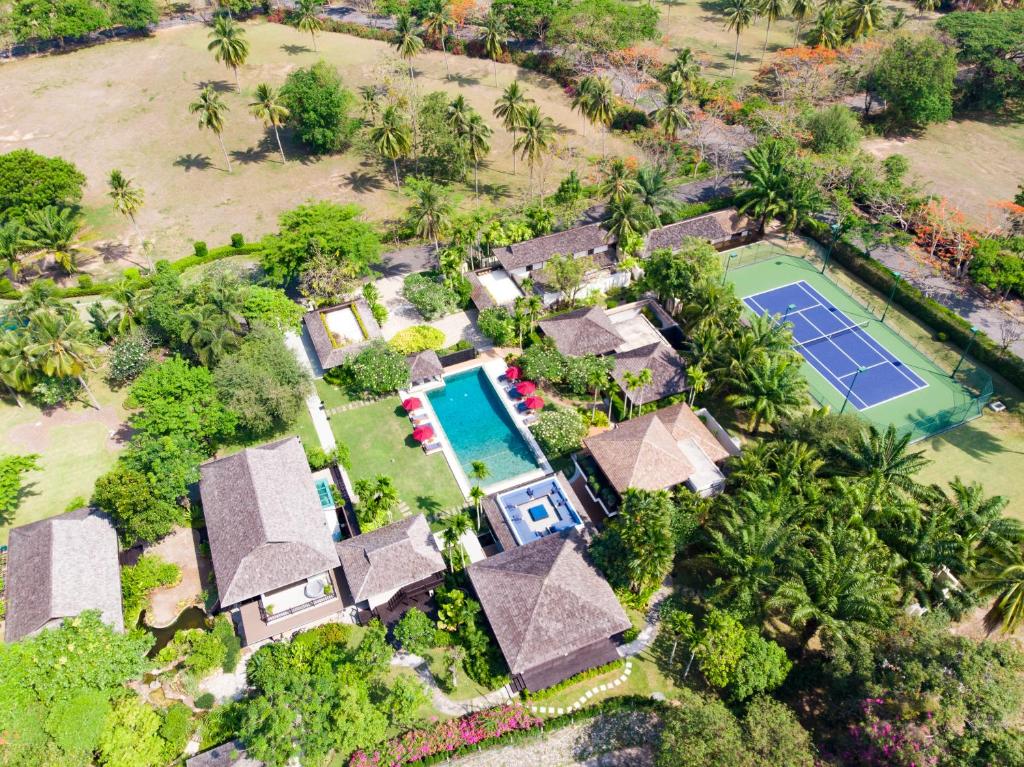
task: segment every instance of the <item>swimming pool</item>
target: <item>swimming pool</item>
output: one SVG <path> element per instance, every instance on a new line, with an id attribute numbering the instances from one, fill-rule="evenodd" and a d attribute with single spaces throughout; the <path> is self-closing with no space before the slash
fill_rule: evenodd
<path id="1" fill-rule="evenodd" d="M 444 377 L 445 387 L 426 393 L 463 470 L 470 477 L 473 461 L 484 461 L 489 471 L 486 484 L 498 483 L 540 468 L 532 450 L 514 423 L 482 368 L 477 368 L 469 371 Z"/>

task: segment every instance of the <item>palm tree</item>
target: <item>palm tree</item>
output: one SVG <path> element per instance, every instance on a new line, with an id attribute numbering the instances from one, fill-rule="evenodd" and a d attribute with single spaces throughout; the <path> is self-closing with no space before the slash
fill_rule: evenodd
<path id="1" fill-rule="evenodd" d="M 392 161 L 396 186 L 401 187 L 398 173 L 397 158 L 408 156 L 412 147 L 412 138 L 410 130 L 403 117 L 396 106 L 392 105 L 386 108 L 382 115 L 380 124 L 374 127 L 371 132 L 371 139 L 378 153 L 383 157 Z"/>
<path id="2" fill-rule="evenodd" d="M 204 304 L 194 307 L 183 314 L 182 341 L 190 346 L 196 358 L 206 367 L 213 367 L 220 360 L 239 346 L 240 340 L 236 325 L 221 311 L 213 304 Z"/>
<path id="3" fill-rule="evenodd" d="M 653 381 L 653 375 L 651 370 L 647 368 L 643 368 L 637 373 L 636 381 L 638 388 L 638 394 L 636 398 L 638 402 L 638 409 L 642 414 L 643 400 L 643 396 L 646 389 Z"/>
<path id="4" fill-rule="evenodd" d="M 38 380 L 36 361 L 31 354 L 31 338 L 25 329 L 6 331 L 0 335 L 0 380 L 14 395 L 16 403 L 19 407 L 24 407 L 18 392 L 29 392 Z"/>
<path id="5" fill-rule="evenodd" d="M 622 159 L 616 158 L 610 164 L 599 190 L 601 196 L 606 197 L 610 202 L 620 200 L 627 195 L 636 192 L 636 182 L 626 164 Z"/>
<path id="6" fill-rule="evenodd" d="M 700 65 L 694 56 L 690 48 L 685 48 L 677 52 L 676 57 L 660 72 L 660 79 L 668 85 L 674 85 L 687 86 L 700 75 Z"/>
<path id="7" fill-rule="evenodd" d="M 794 45 L 798 45 L 803 24 L 814 14 L 814 5 L 813 0 L 791 0 L 789 12 L 795 21 L 794 30 Z"/>
<path id="8" fill-rule="evenodd" d="M 423 22 L 425 32 L 439 41 L 441 45 L 446 69 L 446 79 L 450 79 L 450 74 L 446 43 L 446 38 L 455 25 L 450 2 L 443 2 L 425 16 Z"/>
<path id="9" fill-rule="evenodd" d="M 589 106 L 591 95 L 597 84 L 598 80 L 596 76 L 589 75 L 584 77 L 579 81 L 571 102 L 571 106 L 574 111 L 578 111 L 584 119 L 583 126 L 583 135 L 586 136 L 586 125 L 589 120 Z"/>
<path id="10" fill-rule="evenodd" d="M 1019 628 L 1024 617 L 1024 549 L 1017 545 L 1008 557 L 998 557 L 986 560 L 973 580 L 981 596 L 990 598 L 994 597 L 994 601 L 985 619 L 986 626 L 991 630 L 1001 622 L 1001 634 L 1012 634 Z"/>
<path id="11" fill-rule="evenodd" d="M 787 208 L 784 195 L 788 185 L 789 156 L 786 147 L 779 141 L 765 141 L 750 149 L 746 154 L 748 166 L 744 173 L 744 178 L 748 186 L 741 190 L 736 199 L 740 211 L 752 214 L 758 218 L 762 231 L 770 218 L 783 215 Z"/>
<path id="12" fill-rule="evenodd" d="M 77 271 L 77 262 L 78 250 L 76 241 L 81 229 L 81 215 L 75 210 L 68 207 L 47 206 L 41 209 L 29 211 L 25 217 L 28 234 L 26 242 L 31 247 L 51 253 L 59 266 L 70 274 Z"/>
<path id="13" fill-rule="evenodd" d="M 447 230 L 451 223 L 453 205 L 441 186 L 431 181 L 423 180 L 411 186 L 415 200 L 407 212 L 407 217 L 417 236 L 433 240 L 435 253 L 438 249 L 438 240 L 441 233 Z"/>
<path id="14" fill-rule="evenodd" d="M 37 367 L 44 375 L 59 378 L 76 378 L 87 394 L 93 406 L 98 410 L 100 407 L 84 378 L 85 372 L 92 368 L 93 349 L 87 341 L 87 329 L 84 323 L 76 317 L 71 318 L 56 312 L 41 310 L 32 315 L 30 326 L 30 341 L 25 353 L 35 360 Z"/>
<path id="15" fill-rule="evenodd" d="M 484 33 L 483 42 L 484 50 L 488 57 L 492 59 L 495 87 L 498 87 L 496 69 L 496 62 L 503 54 L 507 33 L 507 27 L 503 17 L 492 8 L 488 12 L 483 21 Z"/>
<path id="16" fill-rule="evenodd" d="M 812 45 L 828 49 L 836 49 L 842 44 L 844 36 L 843 21 L 836 8 L 829 6 L 823 6 L 819 11 L 808 33 L 808 42 Z"/>
<path id="17" fill-rule="evenodd" d="M 686 379 L 690 388 L 688 398 L 688 404 L 692 407 L 696 397 L 706 389 L 708 384 L 708 375 L 701 367 L 694 365 L 686 367 Z"/>
<path id="18" fill-rule="evenodd" d="M 528 161 L 530 172 L 530 180 L 531 198 L 533 194 L 533 179 L 535 166 L 543 154 L 549 150 L 554 139 L 555 129 L 555 122 L 549 117 L 542 115 L 538 106 L 532 104 L 527 110 L 520 128 L 520 135 L 514 140 L 514 150 L 520 152 L 520 156 Z"/>
<path id="19" fill-rule="evenodd" d="M 736 69 L 738 62 L 740 38 L 741 33 L 753 23 L 757 16 L 757 12 L 753 0 L 729 0 L 728 4 L 723 9 L 727 22 L 727 29 L 736 31 L 736 39 L 734 55 L 734 63 L 731 76 L 735 76 Z"/>
<path id="20" fill-rule="evenodd" d="M 30 233 L 20 221 L 12 220 L 0 225 L 0 260 L 6 263 L 13 276 L 17 278 L 23 268 L 21 256 L 31 247 L 29 243 Z"/>
<path id="21" fill-rule="evenodd" d="M 615 114 L 615 98 L 610 79 L 602 77 L 596 79 L 589 88 L 584 106 L 588 118 L 593 124 L 602 126 L 602 156 L 606 155 L 606 139 L 608 131 Z"/>
<path id="22" fill-rule="evenodd" d="M 189 113 L 199 115 L 198 126 L 200 130 L 209 129 L 216 135 L 222 149 L 229 174 L 232 170 L 231 163 L 222 138 L 224 114 L 229 110 L 220 97 L 210 85 L 201 90 L 197 100 L 189 105 Z"/>
<path id="23" fill-rule="evenodd" d="M 490 150 L 489 138 L 492 134 L 492 130 L 484 121 L 479 113 L 472 111 L 462 131 L 462 138 L 474 162 L 475 197 L 479 195 L 479 165 Z"/>
<path id="24" fill-rule="evenodd" d="M 679 130 L 688 126 L 690 122 L 686 112 L 683 85 L 675 83 L 671 83 L 666 91 L 664 104 L 658 109 L 651 113 L 655 122 L 663 131 L 666 137 L 677 138 Z"/>
<path id="25" fill-rule="evenodd" d="M 638 389 L 640 385 L 639 376 L 629 371 L 624 371 L 623 376 L 624 386 L 628 395 L 632 395 L 632 393 Z M 628 411 L 621 413 L 623 418 L 631 418 L 634 406 L 634 401 L 632 396 L 628 396 L 623 399 L 628 400 Z"/>
<path id="26" fill-rule="evenodd" d="M 356 481 L 354 488 L 359 499 L 358 506 L 372 526 L 377 527 L 381 526 L 385 519 L 392 520 L 400 501 L 398 491 L 391 477 L 382 474 L 376 476 L 372 479 L 366 478 Z"/>
<path id="27" fill-rule="evenodd" d="M 473 503 L 476 510 L 476 529 L 479 530 L 481 525 L 481 513 L 482 503 L 486 496 L 482 488 L 477 485 L 473 485 L 470 490 L 469 497 Z"/>
<path id="28" fill-rule="evenodd" d="M 308 31 L 311 35 L 314 47 L 314 51 L 318 51 L 316 33 L 322 29 L 323 25 L 319 15 L 320 5 L 316 0 L 298 0 L 292 15 L 296 28 L 302 31 Z"/>
<path id="29" fill-rule="evenodd" d="M 481 460 L 476 460 L 471 462 L 471 476 L 476 479 L 481 480 L 485 479 L 490 476 L 491 473 L 487 464 Z"/>
<path id="30" fill-rule="evenodd" d="M 394 44 L 401 58 L 408 63 L 410 77 L 415 85 L 415 78 L 412 59 L 423 50 L 424 44 L 419 27 L 409 14 L 404 13 L 396 20 Z"/>
<path id="31" fill-rule="evenodd" d="M 368 119 L 371 123 L 380 111 L 380 104 L 378 100 L 380 92 L 376 85 L 365 85 L 358 88 L 360 99 L 361 111 L 364 119 Z"/>
<path id="32" fill-rule="evenodd" d="M 640 168 L 635 177 L 636 188 L 635 193 L 640 201 L 650 213 L 653 219 L 659 219 L 663 213 L 671 213 L 677 209 L 677 204 L 673 196 L 673 186 L 670 182 L 668 173 L 662 165 L 647 165 Z"/>
<path id="33" fill-rule="evenodd" d="M 272 127 L 283 163 L 285 163 L 286 159 L 279 133 L 279 127 L 283 125 L 290 115 L 290 110 L 286 107 L 281 99 L 279 92 L 266 83 L 257 84 L 255 95 L 255 101 L 250 103 L 250 110 L 254 117 L 263 121 L 265 125 Z"/>
<path id="34" fill-rule="evenodd" d="M 245 37 L 244 29 L 229 16 L 218 16 L 209 35 L 210 41 L 208 45 L 208 50 L 214 53 L 215 60 L 223 63 L 232 69 L 236 82 L 236 89 L 240 90 L 238 67 L 243 66 L 250 52 L 249 44 Z"/>
<path id="35" fill-rule="evenodd" d="M 517 80 L 509 84 L 495 103 L 493 115 L 503 121 L 503 127 L 513 135 L 513 149 L 512 153 L 513 165 L 513 175 L 516 175 L 516 152 L 514 147 L 516 138 L 516 133 L 524 121 L 529 105 L 534 103 L 533 99 L 526 97 Z"/>
<path id="36" fill-rule="evenodd" d="M 850 0 L 845 6 L 845 18 L 847 34 L 850 39 L 856 40 L 869 34 L 875 29 L 881 26 L 885 15 L 885 9 L 881 0 Z"/>
<path id="37" fill-rule="evenodd" d="M 923 451 L 909 451 L 911 434 L 900 435 L 892 424 L 881 434 L 872 424 L 851 447 L 839 446 L 843 464 L 841 468 L 843 474 L 861 479 L 867 488 L 865 508 L 872 509 L 876 502 L 885 503 L 895 495 L 915 496 L 919 488 L 914 478 L 919 471 L 932 461 L 924 457 Z"/>
<path id="38" fill-rule="evenodd" d="M 786 11 L 786 0 L 758 0 L 758 6 L 757 10 L 758 14 L 767 20 L 765 40 L 759 67 L 763 65 L 763 61 L 765 57 L 770 34 L 771 23 L 784 15 Z"/>
<path id="39" fill-rule="evenodd" d="M 751 359 L 750 363 L 733 384 L 737 392 L 726 396 L 727 403 L 739 409 L 749 412 L 751 416 L 751 432 L 757 432 L 762 422 L 773 424 L 781 418 L 792 415 L 806 403 L 807 382 L 800 371 L 799 364 L 792 354 L 770 354 L 758 350 Z"/>
<path id="40" fill-rule="evenodd" d="M 114 169 L 110 173 L 108 180 L 109 195 L 113 202 L 115 210 L 129 219 L 140 241 L 143 239 L 136 220 L 136 214 L 142 206 L 144 199 L 144 192 L 133 184 L 132 180 L 128 178 L 118 169 Z M 149 269 L 153 271 L 153 265 L 150 258 Z"/>
<path id="41" fill-rule="evenodd" d="M 450 102 L 446 110 L 446 119 L 447 123 L 457 134 L 461 135 L 474 110 L 468 103 L 463 95 L 460 94 Z"/>
<path id="42" fill-rule="evenodd" d="M 620 249 L 632 238 L 645 235 L 653 227 L 652 214 L 635 194 L 629 193 L 618 199 L 613 199 L 608 203 L 607 216 L 604 225 L 607 230 L 620 244 Z"/>
<path id="43" fill-rule="evenodd" d="M 465 553 L 461 540 L 462 536 L 472 530 L 472 519 L 463 511 L 445 516 L 442 525 L 442 539 L 449 554 L 450 569 L 455 570 L 453 552 L 458 546 L 461 552 L 460 563 L 464 563 Z"/>

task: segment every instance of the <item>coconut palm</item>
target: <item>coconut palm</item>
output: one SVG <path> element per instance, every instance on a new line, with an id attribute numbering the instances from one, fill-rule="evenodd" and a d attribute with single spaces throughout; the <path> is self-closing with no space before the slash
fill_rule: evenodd
<path id="1" fill-rule="evenodd" d="M 23 269 L 22 257 L 31 247 L 29 243 L 30 234 L 21 221 L 13 220 L 0 224 L 0 261 L 5 263 L 16 279 Z"/>
<path id="2" fill-rule="evenodd" d="M 504 128 L 512 134 L 513 140 L 513 149 L 512 153 L 513 165 L 513 175 L 516 175 L 516 152 L 514 147 L 517 133 L 523 122 L 530 105 L 534 103 L 533 99 L 527 97 L 517 81 L 513 81 L 504 90 L 501 96 L 497 99 L 492 114 L 502 120 Z"/>
<path id="3" fill-rule="evenodd" d="M 654 225 L 653 217 L 649 209 L 644 206 L 639 197 L 631 192 L 618 199 L 612 199 L 607 205 L 607 217 L 604 223 L 605 228 L 620 244 L 620 248 L 624 246 L 630 238 L 634 238 L 645 235 Z"/>
<path id="4" fill-rule="evenodd" d="M 696 365 L 691 365 L 686 368 L 686 380 L 689 387 L 688 404 L 692 407 L 696 397 L 706 389 L 708 384 L 708 375 L 702 368 Z"/>
<path id="5" fill-rule="evenodd" d="M 642 412 L 643 401 L 644 393 L 647 387 L 653 383 L 653 375 L 651 370 L 647 368 L 643 368 L 637 373 L 636 380 L 638 389 L 638 393 L 636 398 L 638 403 L 638 410 Z"/>
<path id="6" fill-rule="evenodd" d="M 744 172 L 744 176 L 747 186 L 738 193 L 736 200 L 740 211 L 751 214 L 759 220 L 762 232 L 769 219 L 783 215 L 787 208 L 785 194 L 789 184 L 789 166 L 790 158 L 787 147 L 777 141 L 766 141 L 750 149 L 746 154 L 748 166 Z"/>
<path id="7" fill-rule="evenodd" d="M 392 478 L 386 475 L 378 475 L 371 479 L 367 478 L 357 480 L 354 487 L 359 500 L 358 506 L 360 522 L 364 532 L 368 532 L 372 528 L 379 527 L 393 519 L 394 511 L 398 508 L 400 500 L 397 488 Z"/>
<path id="8" fill-rule="evenodd" d="M 394 31 L 395 36 L 392 42 L 401 58 L 407 62 L 411 79 L 415 85 L 415 77 L 412 59 L 423 50 L 424 44 L 419 27 L 409 14 L 404 13 L 398 17 Z"/>
<path id="9" fill-rule="evenodd" d="M 600 195 L 611 201 L 620 200 L 627 195 L 635 192 L 637 187 L 631 171 L 622 159 L 616 158 L 609 165 L 604 179 L 600 187 Z"/>
<path id="10" fill-rule="evenodd" d="M 360 106 L 363 118 L 372 122 L 380 112 L 380 103 L 379 101 L 380 91 L 378 87 L 374 85 L 366 85 L 358 87 L 358 92 L 360 96 Z"/>
<path id="11" fill-rule="evenodd" d="M 446 43 L 447 35 L 456 27 L 450 3 L 443 2 L 424 17 L 423 24 L 425 32 L 439 41 L 442 49 L 446 70 L 446 78 L 450 80 L 450 74 Z"/>
<path id="12" fill-rule="evenodd" d="M 578 111 L 584 119 L 582 135 L 586 136 L 586 126 L 589 119 L 589 106 L 591 94 L 597 85 L 598 77 L 591 75 L 587 75 L 580 80 L 573 95 L 571 102 L 571 107 L 574 111 Z"/>
<path id="13" fill-rule="evenodd" d="M 224 116 L 228 109 L 219 95 L 210 85 L 202 89 L 197 100 L 189 105 L 189 113 L 199 115 L 198 126 L 200 130 L 209 129 L 215 134 L 220 144 L 226 163 L 228 173 L 232 171 L 231 163 L 223 141 L 222 135 L 224 124 Z"/>
<path id="14" fill-rule="evenodd" d="M 479 196 L 479 166 L 490 150 L 490 144 L 489 139 L 492 134 L 492 130 L 484 121 L 480 114 L 474 111 L 470 115 L 461 133 L 461 137 L 467 148 L 474 162 L 474 174 L 475 196 Z"/>
<path id="15" fill-rule="evenodd" d="M 237 327 L 225 314 L 212 304 L 204 304 L 194 307 L 183 314 L 182 340 L 190 347 L 196 358 L 206 367 L 214 367 L 217 362 L 239 347 L 240 339 Z"/>
<path id="16" fill-rule="evenodd" d="M 449 228 L 454 208 L 450 200 L 441 186 L 431 181 L 422 180 L 410 185 L 414 198 L 413 205 L 407 210 L 407 218 L 417 235 L 433 241 L 435 253 L 438 249 L 438 240 L 440 235 Z"/>
<path id="17" fill-rule="evenodd" d="M 666 137 L 676 139 L 680 129 L 687 127 L 690 123 L 685 107 L 683 85 L 672 83 L 666 91 L 664 104 L 650 114 L 655 122 L 663 131 Z"/>
<path id="18" fill-rule="evenodd" d="M 47 310 L 40 310 L 32 315 L 29 328 L 30 338 L 26 352 L 44 375 L 57 378 L 76 378 L 96 409 L 100 407 L 84 378 L 85 372 L 91 369 L 94 350 L 87 340 L 88 329 L 80 319 Z"/>
<path id="19" fill-rule="evenodd" d="M 446 121 L 455 133 L 461 135 L 474 110 L 468 103 L 463 95 L 460 94 L 448 104 L 446 111 Z"/>
<path id="20" fill-rule="evenodd" d="M 310 32 L 314 47 L 314 51 L 318 51 L 316 33 L 323 29 L 323 24 L 320 18 L 319 13 L 321 6 L 316 0 L 298 0 L 294 9 L 292 18 L 298 30 Z"/>
<path id="21" fill-rule="evenodd" d="M 670 214 L 679 208 L 673 196 L 673 187 L 669 179 L 669 174 L 662 165 L 645 165 L 638 170 L 635 177 L 635 194 L 643 205 L 650 211 L 652 218 L 660 220 L 661 214 Z"/>
<path id="22" fill-rule="evenodd" d="M 725 398 L 728 404 L 749 413 L 751 417 L 750 431 L 757 432 L 762 422 L 773 424 L 781 418 L 795 414 L 806 402 L 807 392 L 807 383 L 794 356 L 789 354 L 769 354 L 759 350 L 754 354 L 749 363 L 733 383 L 736 391 Z"/>
<path id="23" fill-rule="evenodd" d="M 602 126 L 602 155 L 606 155 L 606 139 L 608 131 L 615 114 L 615 99 L 611 81 L 607 78 L 602 77 L 596 79 L 589 87 L 583 106 L 587 117 L 593 124 Z"/>
<path id="24" fill-rule="evenodd" d="M 442 538 L 449 555 L 450 570 L 455 571 L 453 552 L 457 547 L 460 552 L 460 564 L 464 564 L 466 556 L 461 540 L 463 535 L 472 530 L 473 524 L 471 518 L 463 511 L 447 515 L 442 522 Z"/>
<path id="25" fill-rule="evenodd" d="M 470 488 L 469 499 L 473 502 L 476 512 L 476 529 L 479 530 L 481 525 L 481 517 L 482 503 L 486 496 L 483 490 L 477 485 L 475 485 Z"/>
<path id="26" fill-rule="evenodd" d="M 803 25 L 807 19 L 813 16 L 815 11 L 813 0 L 791 0 L 789 8 L 789 14 L 795 19 L 794 30 L 794 45 L 799 44 L 800 37 Z"/>
<path id="27" fill-rule="evenodd" d="M 859 478 L 866 487 L 865 509 L 872 509 L 876 503 L 886 503 L 895 496 L 916 496 L 920 490 L 914 478 L 920 470 L 931 462 L 922 451 L 909 450 L 911 437 L 909 433 L 900 435 L 892 424 L 884 432 L 880 432 L 872 425 L 861 433 L 859 440 L 851 446 L 839 446 L 842 460 L 841 472 L 848 476 Z"/>
<path id="28" fill-rule="evenodd" d="M 70 274 L 78 270 L 78 246 L 77 239 L 81 229 L 81 216 L 76 210 L 66 207 L 48 206 L 41 209 L 29 211 L 24 218 L 28 235 L 25 243 L 30 247 L 48 252 L 53 255 L 56 262 L 63 270 Z"/>
<path id="29" fill-rule="evenodd" d="M 540 159 L 551 147 L 554 139 L 555 129 L 555 122 L 549 117 L 542 115 L 538 106 L 532 104 L 527 110 L 520 128 L 520 135 L 514 140 L 514 150 L 520 152 L 520 156 L 528 161 L 530 173 L 530 184 L 531 198 L 533 194 L 533 179 L 535 166 Z"/>
<path id="30" fill-rule="evenodd" d="M 38 379 L 38 372 L 35 360 L 31 352 L 31 338 L 25 329 L 6 331 L 0 335 L 0 381 L 12 392 L 19 407 L 23 406 L 19 393 L 30 392 Z"/>
<path id="31" fill-rule="evenodd" d="M 762 66 L 765 57 L 770 34 L 770 29 L 773 22 L 783 16 L 786 12 L 786 8 L 787 0 L 758 0 L 758 4 L 757 11 L 759 15 L 765 18 L 767 22 L 765 39 L 760 64 Z"/>
<path id="32" fill-rule="evenodd" d="M 143 239 L 136 220 L 136 214 L 142 207 L 144 200 L 144 192 L 140 189 L 117 168 L 110 172 L 108 179 L 108 193 L 113 202 L 115 210 L 129 219 L 140 241 Z M 153 265 L 150 258 L 149 268 L 153 271 Z"/>
<path id="33" fill-rule="evenodd" d="M 973 581 L 981 597 L 994 598 L 994 602 L 985 618 L 986 627 L 991 631 L 997 625 L 1001 625 L 1001 634 L 1012 634 L 1019 628 L 1024 618 L 1024 548 L 1016 546 L 1008 557 L 994 557 L 985 561 Z"/>
<path id="34" fill-rule="evenodd" d="M 244 29 L 238 23 L 228 16 L 217 16 L 209 36 L 208 50 L 214 53 L 215 60 L 223 63 L 232 69 L 236 83 L 236 88 L 240 90 L 238 68 L 244 64 L 250 52 L 249 44 L 245 37 Z"/>
<path id="35" fill-rule="evenodd" d="M 808 42 L 812 45 L 828 49 L 836 49 L 842 44 L 844 37 L 843 21 L 837 8 L 824 5 L 819 11 L 808 33 Z"/>
<path id="36" fill-rule="evenodd" d="M 256 86 L 255 101 L 250 103 L 250 110 L 254 117 L 262 121 L 266 125 L 272 127 L 283 163 L 285 163 L 286 159 L 279 133 L 279 128 L 283 125 L 290 115 L 289 109 L 284 105 L 279 92 L 266 83 L 262 83 Z"/>
<path id="37" fill-rule="evenodd" d="M 675 85 L 686 86 L 693 82 L 699 76 L 701 67 L 690 48 L 685 48 L 678 51 L 675 57 L 661 72 L 659 78 L 667 85 Z"/>
<path id="38" fill-rule="evenodd" d="M 502 16 L 492 8 L 488 12 L 483 21 L 484 32 L 483 43 L 484 51 L 492 61 L 495 87 L 498 87 L 496 69 L 496 62 L 503 54 L 508 32 L 506 24 Z"/>
<path id="39" fill-rule="evenodd" d="M 732 74 L 734 78 L 738 63 L 740 36 L 745 29 L 751 26 L 757 16 L 757 11 L 753 0 L 729 0 L 728 4 L 723 9 L 727 23 L 727 29 L 736 31 L 736 38 Z"/>
<path id="40" fill-rule="evenodd" d="M 845 6 L 845 19 L 847 36 L 851 39 L 856 40 L 866 36 L 882 25 L 885 14 L 885 10 L 882 0 L 850 0 Z"/>
<path id="41" fill-rule="evenodd" d="M 380 124 L 374 127 L 371 132 L 371 139 L 379 155 L 392 161 L 396 186 L 401 187 L 398 173 L 397 158 L 408 156 L 412 148 L 412 136 L 408 125 L 396 106 L 392 105 L 386 108 L 382 114 Z"/>

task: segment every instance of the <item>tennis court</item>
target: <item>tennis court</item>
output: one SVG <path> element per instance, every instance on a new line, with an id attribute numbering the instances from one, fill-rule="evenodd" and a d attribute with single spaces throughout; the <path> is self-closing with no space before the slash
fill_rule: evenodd
<path id="1" fill-rule="evenodd" d="M 937 434 L 980 415 L 993 390 L 990 376 L 967 359 L 954 377 L 952 367 L 943 367 L 914 343 L 879 319 L 888 297 L 875 294 L 868 308 L 821 272 L 821 261 L 789 253 L 783 243 L 763 241 L 722 253 L 722 264 L 728 267 L 726 277 L 751 314 L 778 316 L 780 322 L 791 323 L 796 349 L 804 359 L 803 372 L 814 400 L 838 413 L 844 407 L 883 431 L 891 424 L 915 440 Z"/>
<path id="2" fill-rule="evenodd" d="M 749 309 L 760 315 L 775 316 L 779 322 L 790 324 L 796 349 L 840 394 L 860 411 L 897 398 L 926 387 L 927 383 L 866 332 L 867 322 L 855 323 L 804 280 L 793 283 L 768 290 L 742 299 Z"/>

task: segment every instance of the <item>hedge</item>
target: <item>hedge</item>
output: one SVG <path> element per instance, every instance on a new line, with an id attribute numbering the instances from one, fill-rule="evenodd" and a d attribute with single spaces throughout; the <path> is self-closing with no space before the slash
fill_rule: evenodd
<path id="1" fill-rule="evenodd" d="M 894 302 L 938 333 L 944 333 L 949 341 L 963 351 L 969 344 L 971 357 L 992 370 L 1020 389 L 1024 389 L 1024 360 L 1009 350 L 1005 351 L 983 331 L 978 331 L 972 345 L 971 323 L 938 302 L 925 296 L 914 286 L 903 280 L 897 281 L 891 271 L 877 260 L 864 255 L 860 247 L 841 237 L 833 246 L 831 257 L 873 288 L 888 296 L 896 282 Z M 820 242 L 827 243 L 832 239 L 827 224 L 815 220 L 804 223 L 803 231 Z"/>
<path id="2" fill-rule="evenodd" d="M 527 705 L 547 699 L 560 692 L 583 681 L 601 676 L 624 666 L 624 660 L 620 658 L 607 664 L 586 670 L 568 678 L 554 685 L 535 692 L 523 691 L 523 698 Z"/>

